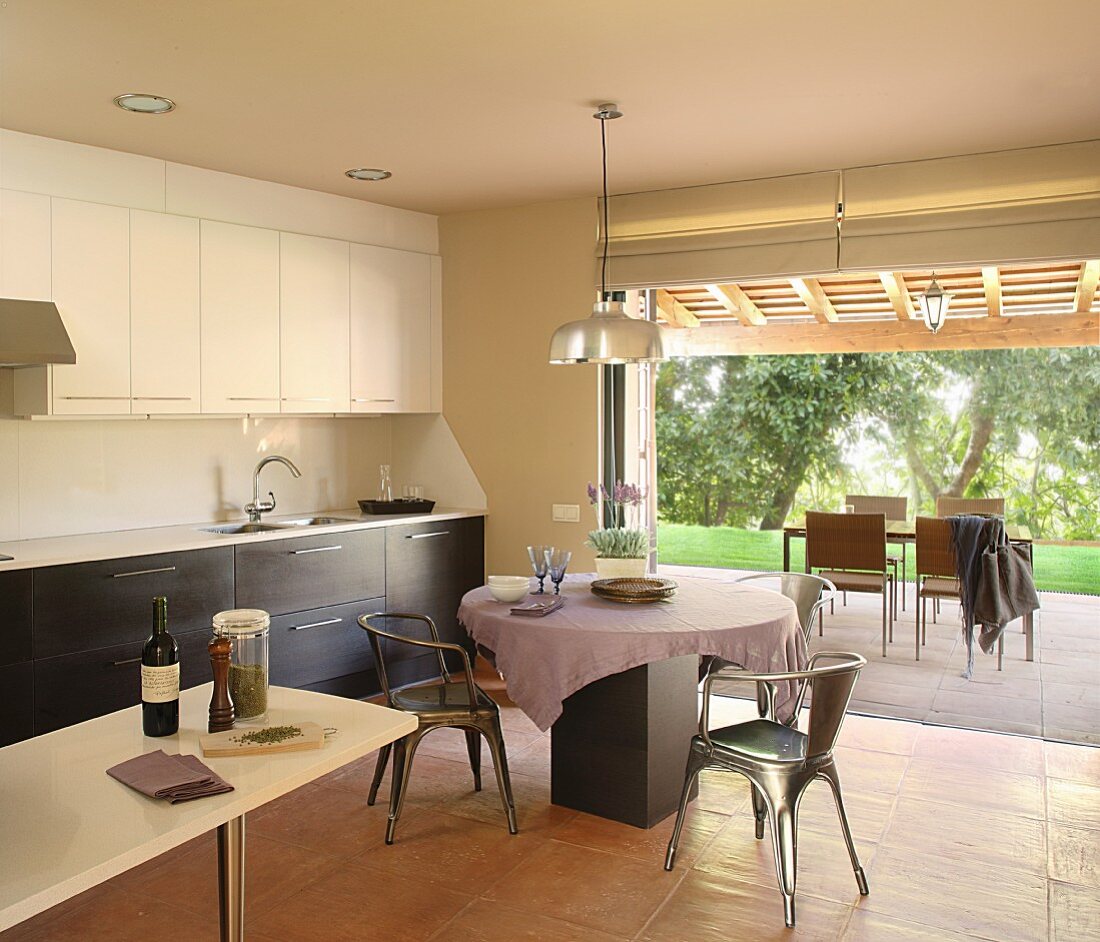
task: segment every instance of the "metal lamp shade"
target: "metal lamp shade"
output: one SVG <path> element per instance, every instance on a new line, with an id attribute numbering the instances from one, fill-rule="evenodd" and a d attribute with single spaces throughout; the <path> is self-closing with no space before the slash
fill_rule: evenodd
<path id="1" fill-rule="evenodd" d="M 932 333 L 938 333 L 945 321 L 948 308 L 953 295 L 945 292 L 933 278 L 927 290 L 919 297 L 919 302 L 925 324 Z"/>
<path id="2" fill-rule="evenodd" d="M 595 303 L 591 317 L 564 324 L 556 330 L 551 340 L 549 358 L 551 364 L 598 363 L 631 363 L 660 361 L 666 359 L 660 326 L 653 322 L 629 317 L 621 301 L 604 301 Z"/>

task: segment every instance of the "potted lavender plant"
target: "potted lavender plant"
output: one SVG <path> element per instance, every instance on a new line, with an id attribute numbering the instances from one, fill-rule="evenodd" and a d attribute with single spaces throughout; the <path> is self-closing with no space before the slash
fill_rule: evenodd
<path id="1" fill-rule="evenodd" d="M 600 528 L 589 531 L 587 545 L 596 550 L 596 567 L 599 578 L 643 577 L 646 573 L 650 541 L 649 531 L 641 526 L 640 517 L 644 494 L 636 485 L 616 483 L 611 493 L 602 485 L 598 488 L 590 482 L 587 490 L 590 503 L 594 508 Z M 601 525 L 609 521 L 611 526 Z"/>

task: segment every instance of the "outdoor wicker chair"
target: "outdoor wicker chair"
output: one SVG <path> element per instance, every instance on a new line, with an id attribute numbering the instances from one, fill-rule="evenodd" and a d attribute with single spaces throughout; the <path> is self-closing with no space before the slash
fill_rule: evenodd
<path id="1" fill-rule="evenodd" d="M 367 803 L 373 806 L 391 751 L 393 758 L 390 804 L 385 842 L 393 845 L 396 825 L 401 813 L 414 756 L 418 745 L 425 735 L 439 728 L 462 728 L 465 732 L 469 757 L 476 790 L 481 791 L 481 736 L 487 740 L 493 759 L 498 786 L 511 835 L 517 833 L 516 815 L 498 706 L 474 681 L 468 653 L 458 644 L 440 642 L 437 629 L 431 618 L 420 614 L 379 612 L 359 617 L 359 625 L 368 632 L 376 662 L 376 669 L 388 707 L 417 716 L 418 730 L 380 749 Z M 440 683 L 433 682 L 395 689 L 390 687 L 383 647 L 390 644 L 408 645 L 434 651 L 438 659 Z M 426 625 L 432 641 L 420 640 L 386 631 L 370 623 L 376 620 L 418 621 Z M 459 681 L 453 681 L 443 657 L 447 651 L 460 657 L 464 677 Z"/>
<path id="2" fill-rule="evenodd" d="M 941 518 L 960 514 L 990 515 L 1005 516 L 1005 499 L 1000 497 L 988 498 L 964 498 L 942 496 L 936 498 L 936 516 Z"/>
<path id="3" fill-rule="evenodd" d="M 853 508 L 854 513 L 883 513 L 888 521 L 907 521 L 908 498 L 903 496 L 856 495 L 848 494 L 845 499 L 845 503 Z M 893 543 L 888 543 L 887 561 L 893 570 L 895 585 L 901 591 L 896 591 L 894 599 L 894 619 L 898 617 L 897 605 L 899 593 L 901 598 L 901 607 L 904 612 L 906 605 L 907 567 L 907 540 L 898 540 Z M 901 553 L 889 551 L 889 545 L 900 545 Z M 900 565 L 901 577 L 899 582 L 899 563 Z"/>
<path id="4" fill-rule="evenodd" d="M 818 778 L 828 782 L 835 800 L 843 834 L 860 895 L 868 895 L 869 887 L 857 853 L 846 814 L 833 752 L 857 677 L 867 661 L 859 654 L 821 652 L 812 656 L 806 671 L 766 674 L 720 669 L 705 678 L 699 732 L 692 738 L 678 814 L 666 853 L 665 869 L 671 871 L 692 791 L 698 775 L 705 770 L 736 772 L 750 780 L 756 839 L 763 839 L 765 823 L 770 824 L 779 887 L 783 896 L 785 924 L 795 926 L 798 808 L 806 788 Z M 716 679 L 740 680 L 769 686 L 794 680 L 799 686 L 794 709 L 797 717 L 808 688 L 812 694 L 807 733 L 764 717 L 715 730 L 708 728 L 711 687 Z M 829 666 L 817 667 L 822 660 L 840 661 Z"/>
<path id="5" fill-rule="evenodd" d="M 818 575 L 832 582 L 838 590 L 882 595 L 882 655 L 886 657 L 888 640 L 892 642 L 894 581 L 886 557 L 886 518 L 884 513 L 864 514 L 848 514 L 808 512 L 806 516 L 806 566 L 809 571 L 818 570 Z"/>

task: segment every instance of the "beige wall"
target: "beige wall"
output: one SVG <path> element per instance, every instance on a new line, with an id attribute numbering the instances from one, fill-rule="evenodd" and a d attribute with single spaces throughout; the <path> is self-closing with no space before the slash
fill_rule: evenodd
<path id="1" fill-rule="evenodd" d="M 598 476 L 597 366 L 550 366 L 546 358 L 552 331 L 563 322 L 588 315 L 594 298 L 592 248 L 595 236 L 595 203 L 590 198 L 522 207 L 451 215 L 440 218 L 444 308 L 444 415 L 487 496 L 486 564 L 490 573 L 527 572 L 526 545 L 535 542 L 551 543 L 574 551 L 573 571 L 591 571 L 593 555 L 583 544 L 594 522 L 585 497 L 586 483 Z M 552 503 L 581 504 L 581 523 L 555 523 L 550 520 Z"/>

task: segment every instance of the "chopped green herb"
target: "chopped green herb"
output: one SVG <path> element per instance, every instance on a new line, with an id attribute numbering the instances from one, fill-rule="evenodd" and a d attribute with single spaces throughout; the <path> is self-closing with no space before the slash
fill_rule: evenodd
<path id="1" fill-rule="evenodd" d="M 266 712 L 268 684 L 266 667 L 261 664 L 230 664 L 228 683 L 230 696 L 234 706 L 236 718 L 245 719 L 261 716 Z"/>
<path id="2" fill-rule="evenodd" d="M 233 737 L 231 741 L 243 744 L 278 744 L 293 739 L 302 735 L 301 727 L 287 725 L 269 727 L 250 731 L 242 734 L 238 737 Z"/>

